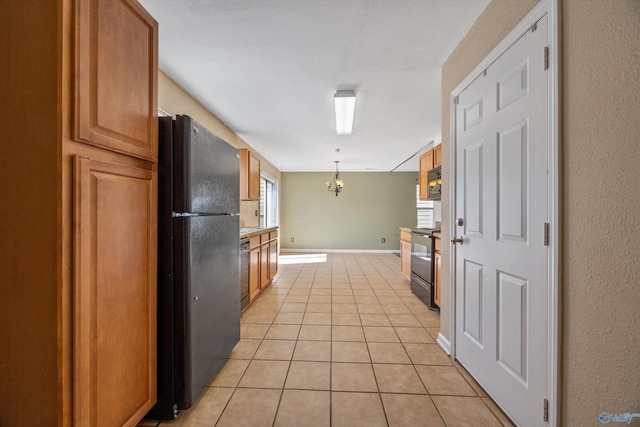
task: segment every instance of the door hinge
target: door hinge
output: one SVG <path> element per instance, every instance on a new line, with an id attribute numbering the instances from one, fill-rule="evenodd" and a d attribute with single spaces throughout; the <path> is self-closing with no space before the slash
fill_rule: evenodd
<path id="1" fill-rule="evenodd" d="M 455 96 L 453 101 L 454 103 L 454 105 L 458 105 L 459 101 L 459 97 L 457 96 Z"/>
<path id="2" fill-rule="evenodd" d="M 531 28 L 531 32 L 535 32 L 537 29 L 537 22 L 533 24 Z"/>
<path id="3" fill-rule="evenodd" d="M 545 46 L 544 51 L 544 70 L 548 70 L 549 68 L 549 46 Z"/>
<path id="4" fill-rule="evenodd" d="M 544 223 L 544 246 L 549 246 L 549 223 Z"/>
<path id="5" fill-rule="evenodd" d="M 544 422 L 548 422 L 549 420 L 549 404 L 548 399 L 545 398 L 543 401 L 543 420 Z"/>

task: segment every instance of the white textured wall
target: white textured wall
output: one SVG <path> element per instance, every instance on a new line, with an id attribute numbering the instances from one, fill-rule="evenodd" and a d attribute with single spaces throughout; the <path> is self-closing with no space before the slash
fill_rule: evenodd
<path id="1" fill-rule="evenodd" d="M 563 235 L 563 288 L 564 304 L 563 353 L 564 421 L 567 426 L 597 425 L 597 416 L 602 410 L 614 413 L 631 412 L 640 413 L 640 155 L 640 0 L 565 0 L 563 4 L 563 118 L 563 205 L 565 225 Z"/>
<path id="2" fill-rule="evenodd" d="M 640 210 L 640 47 L 640 0 L 561 0 L 561 142 L 561 204 L 563 225 L 561 239 L 561 314 L 563 321 L 561 332 L 561 426 L 599 426 L 598 413 L 605 411 L 612 413 L 640 412 L 640 228 L 639 224 Z M 443 66 L 443 179 L 449 183 L 450 140 L 449 123 L 449 93 L 473 68 L 538 2 L 532 1 L 493 0 L 466 37 Z M 443 197 L 443 235 L 449 235 L 449 199 Z M 448 301 L 450 277 L 446 266 L 443 272 L 443 300 Z M 443 265 L 448 265 L 450 257 L 449 246 L 443 247 Z M 442 319 L 448 318 L 449 306 L 442 309 Z M 447 337 L 450 333 L 446 320 L 442 329 Z"/>

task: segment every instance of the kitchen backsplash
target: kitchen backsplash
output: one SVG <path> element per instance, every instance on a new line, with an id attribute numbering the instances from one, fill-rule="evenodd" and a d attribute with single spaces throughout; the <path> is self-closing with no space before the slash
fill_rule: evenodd
<path id="1" fill-rule="evenodd" d="M 259 227 L 260 218 L 259 217 L 259 201 L 240 201 L 240 227 Z"/>

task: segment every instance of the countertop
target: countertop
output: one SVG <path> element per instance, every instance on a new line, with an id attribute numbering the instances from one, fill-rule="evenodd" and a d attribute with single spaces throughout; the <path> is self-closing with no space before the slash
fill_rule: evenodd
<path id="1" fill-rule="evenodd" d="M 246 228 L 248 227 L 242 228 L 240 228 L 240 238 L 247 238 L 262 234 L 264 233 L 278 230 L 277 226 L 273 227 L 268 227 L 262 228 L 258 227 Z"/>

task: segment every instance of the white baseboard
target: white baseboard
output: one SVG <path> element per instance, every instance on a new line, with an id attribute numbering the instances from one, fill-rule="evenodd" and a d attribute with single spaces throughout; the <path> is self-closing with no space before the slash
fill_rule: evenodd
<path id="1" fill-rule="evenodd" d="M 281 248 L 280 253 L 317 253 L 321 252 L 328 253 L 399 253 L 399 250 L 382 250 L 360 249 L 301 249 Z"/>
<path id="2" fill-rule="evenodd" d="M 437 342 L 441 347 L 447 354 L 447 355 L 451 355 L 451 345 L 449 341 L 440 333 L 438 335 Z"/>

